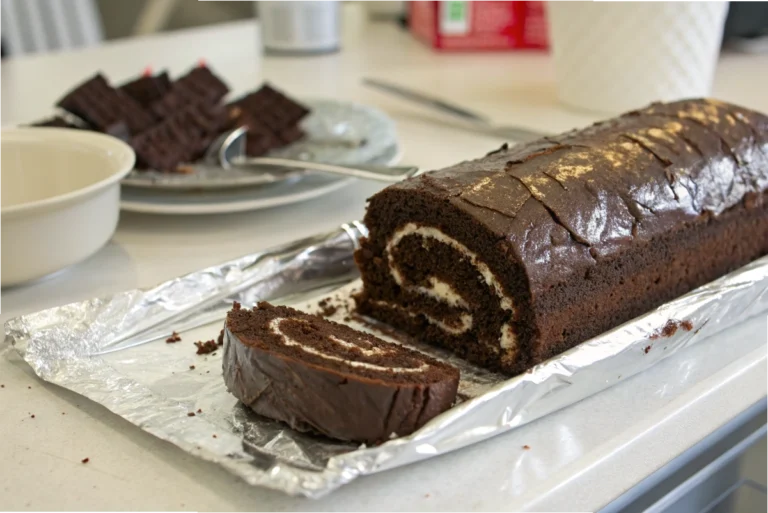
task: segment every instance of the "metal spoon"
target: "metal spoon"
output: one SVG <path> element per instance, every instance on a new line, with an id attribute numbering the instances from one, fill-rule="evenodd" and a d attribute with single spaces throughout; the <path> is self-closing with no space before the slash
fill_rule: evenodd
<path id="1" fill-rule="evenodd" d="M 269 157 L 246 157 L 245 152 L 245 139 L 247 132 L 247 127 L 241 127 L 221 135 L 211 144 L 206 153 L 205 158 L 206 163 L 220 166 L 225 169 L 237 168 L 265 173 L 274 176 L 274 180 L 264 181 L 281 181 L 291 176 L 309 171 L 314 171 L 386 182 L 397 182 L 413 176 L 418 173 L 419 168 L 414 166 L 387 166 L 368 164 L 362 164 L 354 166 L 346 166 L 292 159 Z"/>

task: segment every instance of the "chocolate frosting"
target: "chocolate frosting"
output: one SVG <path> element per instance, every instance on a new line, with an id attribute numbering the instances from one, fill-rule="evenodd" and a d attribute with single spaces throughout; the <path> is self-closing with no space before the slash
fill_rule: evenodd
<path id="1" fill-rule="evenodd" d="M 708 98 L 653 105 L 583 129 L 494 152 L 481 159 L 465 162 L 390 187 L 403 190 L 415 189 L 450 203 L 487 227 L 525 264 L 530 283 L 542 286 L 565 279 L 574 272 L 640 241 L 646 241 L 679 225 L 707 215 L 715 215 L 768 190 L 768 116 Z"/>

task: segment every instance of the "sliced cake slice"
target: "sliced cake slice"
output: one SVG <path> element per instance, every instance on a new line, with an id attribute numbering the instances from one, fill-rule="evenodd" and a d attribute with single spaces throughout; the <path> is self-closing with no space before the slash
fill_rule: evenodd
<path id="1" fill-rule="evenodd" d="M 119 89 L 130 96 L 145 108 L 149 108 L 151 104 L 161 99 L 171 88 L 171 81 L 167 72 L 165 71 L 153 76 L 150 71 L 137 78 L 121 85 Z"/>
<path id="2" fill-rule="evenodd" d="M 225 322 L 223 372 L 227 387 L 231 393 L 257 413 L 286 423 L 296 430 L 317 432 L 336 439 L 370 443 L 385 441 L 393 436 L 408 435 L 453 405 L 457 392 L 460 370 L 424 354 L 328 320 L 287 307 L 262 302 L 252 309 L 246 309 L 235 303 Z"/>
<path id="3" fill-rule="evenodd" d="M 151 115 L 137 102 L 133 98 L 122 91 L 112 87 L 103 75 L 97 74 L 79 85 L 58 101 L 58 106 L 80 118 L 97 130 L 110 134 L 127 131 L 131 136 L 140 133 L 153 125 L 155 121 Z M 125 129 L 121 130 L 114 129 L 119 125 L 124 125 Z"/>
<path id="4" fill-rule="evenodd" d="M 229 92 L 229 88 L 223 80 L 213 73 L 208 66 L 201 64 L 191 70 L 185 75 L 170 84 L 170 87 L 161 98 L 151 103 L 150 109 L 158 118 L 162 119 L 172 116 L 179 110 L 191 104 L 197 104 L 201 103 L 215 105 Z"/>

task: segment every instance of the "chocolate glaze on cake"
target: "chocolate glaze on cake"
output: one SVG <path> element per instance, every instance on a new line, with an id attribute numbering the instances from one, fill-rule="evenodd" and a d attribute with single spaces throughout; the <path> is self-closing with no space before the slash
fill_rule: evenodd
<path id="1" fill-rule="evenodd" d="M 357 299 L 359 310 L 488 368 L 514 374 L 620 324 L 768 253 L 768 117 L 746 109 L 712 100 L 691 100 L 651 106 L 580 130 L 510 148 L 504 148 L 481 159 L 463 163 L 390 186 L 371 198 L 364 222 L 371 232 L 356 255 L 365 288 Z"/>
<path id="2" fill-rule="evenodd" d="M 455 401 L 459 378 L 458 369 L 418 352 L 313 315 L 309 315 L 290 308 L 261 303 L 250 311 L 236 303 L 226 319 L 224 337 L 223 375 L 229 391 L 258 414 L 285 422 L 296 430 L 317 432 L 336 439 L 370 443 L 385 441 L 394 434 L 403 436 L 411 433 L 451 406 Z"/>

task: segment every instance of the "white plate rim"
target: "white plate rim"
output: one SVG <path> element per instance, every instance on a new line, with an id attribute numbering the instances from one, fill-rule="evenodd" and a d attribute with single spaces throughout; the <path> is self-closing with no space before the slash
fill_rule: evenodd
<path id="1" fill-rule="evenodd" d="M 160 204 L 151 202 L 131 201 L 121 200 L 121 210 L 128 212 L 151 214 L 178 215 L 197 215 L 235 213 L 249 211 L 253 211 L 303 202 L 331 193 L 357 180 L 356 178 L 339 178 L 339 179 L 301 193 L 287 194 L 272 197 L 230 202 L 224 201 L 208 203 L 180 204 Z M 394 165 L 401 160 L 404 151 L 402 145 L 397 141 L 392 157 L 380 163 L 387 165 Z M 239 193 L 241 189 L 236 189 Z"/>
<path id="2" fill-rule="evenodd" d="M 213 180 L 168 182 L 156 181 L 158 175 L 144 176 L 132 172 L 122 179 L 121 184 L 136 189 L 173 191 L 194 190 L 215 190 L 239 187 L 247 187 L 268 184 L 248 180 L 247 176 L 241 175 L 227 181 Z M 377 118 L 383 124 L 388 126 L 397 146 L 395 121 L 382 110 L 370 105 L 352 101 L 345 101 L 328 98 L 315 98 L 311 97 L 300 99 L 305 104 L 311 106 L 321 104 L 332 104 L 355 108 L 361 111 L 366 111 L 372 119 Z"/>

